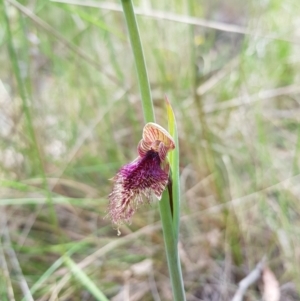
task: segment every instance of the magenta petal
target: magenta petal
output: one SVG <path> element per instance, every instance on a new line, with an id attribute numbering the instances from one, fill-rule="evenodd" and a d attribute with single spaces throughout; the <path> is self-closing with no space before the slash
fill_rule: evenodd
<path id="1" fill-rule="evenodd" d="M 137 209 L 137 206 L 143 202 L 143 194 L 148 200 L 153 193 L 159 200 L 168 182 L 168 174 L 161 167 L 161 160 L 159 154 L 153 150 L 149 150 L 143 157 L 140 157 L 136 160 L 122 167 L 114 178 L 115 183 L 113 189 L 113 190 L 109 196 L 109 214 L 113 223 L 120 224 L 124 221 L 129 222 L 132 216 Z"/>

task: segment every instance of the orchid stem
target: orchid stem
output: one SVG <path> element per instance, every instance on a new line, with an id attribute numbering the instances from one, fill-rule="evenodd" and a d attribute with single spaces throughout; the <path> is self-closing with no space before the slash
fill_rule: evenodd
<path id="1" fill-rule="evenodd" d="M 138 28 L 132 2 L 131 0 L 121 0 L 125 17 L 130 39 L 132 49 L 136 66 L 139 84 L 141 95 L 144 117 L 146 122 L 155 122 L 155 118 L 152 100 L 150 86 L 148 78 L 144 56 Z"/>
<path id="2" fill-rule="evenodd" d="M 185 301 L 185 295 L 182 274 L 177 245 L 177 242 L 174 233 L 172 220 L 172 216 L 169 203 L 169 197 L 167 192 L 165 191 L 160 202 L 159 201 L 160 214 L 162 222 L 162 226 L 163 230 L 165 247 L 166 249 L 167 259 L 171 281 L 174 299 L 176 301 Z"/>
<path id="3" fill-rule="evenodd" d="M 171 281 L 174 299 L 176 301 L 186 301 L 182 275 L 177 245 L 178 245 L 178 232 L 179 230 L 177 216 L 175 218 L 175 225 L 172 218 L 171 207 L 169 203 L 169 196 L 165 190 L 162 199 L 159 203 L 159 209 L 161 218 L 168 265 Z M 155 118 L 151 93 L 147 72 L 143 51 L 133 6 L 131 0 L 121 0 L 128 30 L 136 67 L 140 90 L 145 122 L 155 122 Z M 175 187 L 178 187 L 179 183 L 174 183 L 174 180 L 178 182 L 178 177 L 172 177 L 172 182 Z M 178 214 L 178 207 L 175 207 L 176 215 Z M 175 193 L 179 193 L 177 189 L 175 189 Z M 177 165 L 176 170 L 177 172 L 179 170 Z M 177 199 L 180 196 L 176 196 Z"/>

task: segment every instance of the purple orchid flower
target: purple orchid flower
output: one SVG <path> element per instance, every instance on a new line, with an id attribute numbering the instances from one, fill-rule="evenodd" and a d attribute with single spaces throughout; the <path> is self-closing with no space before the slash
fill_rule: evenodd
<path id="1" fill-rule="evenodd" d="M 175 144 L 173 139 L 169 133 L 162 127 L 154 123 L 147 123 L 143 130 L 143 138 L 139 143 L 137 148 L 139 156 L 132 162 L 122 167 L 113 179 L 114 183 L 113 189 L 108 197 L 109 201 L 108 214 L 112 221 L 118 228 L 124 222 L 129 223 L 131 218 L 137 209 L 139 205 L 145 203 L 145 198 L 149 203 L 153 195 L 160 200 L 163 192 L 168 184 L 169 172 L 169 165 L 167 157 L 167 153 L 175 148 Z"/>

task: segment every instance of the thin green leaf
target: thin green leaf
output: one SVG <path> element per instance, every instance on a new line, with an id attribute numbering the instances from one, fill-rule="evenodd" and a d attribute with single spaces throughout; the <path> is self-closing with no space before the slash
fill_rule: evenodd
<path id="1" fill-rule="evenodd" d="M 30 293 L 33 294 L 45 283 L 48 279 L 63 263 L 63 258 L 61 257 L 52 264 L 50 268 L 46 270 L 46 271 L 39 279 L 30 289 Z M 23 299 L 20 301 L 25 301 L 27 300 L 27 296 L 25 295 Z"/>
<path id="2" fill-rule="evenodd" d="M 103 301 L 109 301 L 106 297 L 90 278 L 79 268 L 73 260 L 68 257 L 65 257 L 65 264 L 68 266 L 75 277 L 96 299 L 96 300 Z"/>
<path id="3" fill-rule="evenodd" d="M 166 102 L 168 121 L 168 130 L 174 140 L 175 144 L 175 149 L 169 153 L 169 158 L 172 174 L 171 172 L 172 180 L 173 204 L 173 226 L 175 237 L 176 244 L 178 241 L 179 226 L 180 214 L 180 187 L 179 164 L 179 150 L 178 135 L 176 122 L 174 112 L 170 103 L 166 96 Z"/>
<path id="4" fill-rule="evenodd" d="M 57 259 L 43 274 L 38 280 L 38 281 L 34 283 L 34 284 L 30 289 L 30 293 L 33 295 L 37 290 L 41 288 L 41 287 L 57 269 L 64 263 L 64 259 L 66 255 L 63 255 L 63 256 Z M 68 250 L 66 254 L 69 256 L 70 256 L 81 248 L 84 242 L 80 242 L 75 245 L 69 250 Z M 20 301 L 27 301 L 26 296 L 24 296 L 24 298 Z"/>
<path id="5" fill-rule="evenodd" d="M 45 171 L 42 157 L 40 153 L 39 148 L 38 141 L 36 135 L 32 117 L 32 112 L 30 111 L 31 103 L 31 99 L 29 98 L 25 83 L 21 74 L 21 70 L 19 64 L 18 57 L 13 41 L 13 37 L 6 5 L 7 5 L 4 1 L 0 1 L 3 9 L 6 28 L 6 32 L 8 39 L 8 44 L 7 42 L 9 56 L 11 60 L 12 67 L 16 80 L 18 89 L 22 102 L 22 107 L 25 117 L 27 125 L 27 130 L 29 134 L 30 146 L 33 151 L 31 155 L 32 162 L 35 162 L 37 170 L 39 170 L 41 173 L 43 181 L 43 187 L 45 191 L 52 221 L 53 225 L 59 230 L 59 227 L 55 209 L 52 200 L 52 196 L 47 184 Z"/>

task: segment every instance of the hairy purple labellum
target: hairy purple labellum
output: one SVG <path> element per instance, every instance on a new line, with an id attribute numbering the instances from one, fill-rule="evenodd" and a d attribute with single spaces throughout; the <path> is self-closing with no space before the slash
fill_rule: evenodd
<path id="1" fill-rule="evenodd" d="M 172 137 L 162 128 L 158 125 L 149 122 L 144 128 L 143 137 L 138 146 L 139 158 L 121 168 L 113 179 L 115 183 L 112 191 L 109 196 L 109 215 L 113 223 L 119 226 L 124 222 L 129 222 L 139 205 L 145 203 L 144 199 L 150 201 L 152 194 L 161 199 L 162 194 L 168 182 L 169 170 L 169 165 L 166 157 L 167 152 L 175 148 Z"/>
<path id="2" fill-rule="evenodd" d="M 118 224 L 123 221 L 129 222 L 132 216 L 136 210 L 139 204 L 143 203 L 143 195 L 149 200 L 153 193 L 159 200 L 168 182 L 168 175 L 160 166 L 161 162 L 158 153 L 151 150 L 146 153 L 145 156 L 139 158 L 133 162 L 123 166 L 114 178 L 115 182 L 113 190 L 109 196 L 110 201 L 109 208 L 110 215 L 113 223 Z"/>

